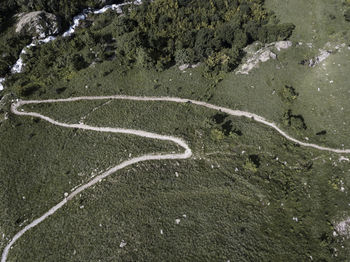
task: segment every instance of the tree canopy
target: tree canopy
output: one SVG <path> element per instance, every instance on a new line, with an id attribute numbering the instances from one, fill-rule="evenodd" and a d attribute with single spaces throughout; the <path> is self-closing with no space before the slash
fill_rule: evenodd
<path id="1" fill-rule="evenodd" d="M 220 63 L 227 69 L 232 69 L 238 64 L 243 48 L 254 41 L 258 40 L 264 43 L 287 39 L 291 34 L 294 28 L 294 24 L 277 24 L 273 19 L 269 19 L 274 15 L 264 10 L 264 0 L 211 0 L 207 1 L 193 0 L 145 0 L 141 6 L 134 8 L 124 16 L 119 17 L 119 26 L 116 30 L 115 37 L 125 36 L 117 40 L 121 46 L 130 45 L 129 57 L 137 56 L 138 49 L 142 48 L 144 53 L 151 57 L 154 65 L 161 69 L 173 64 L 186 62 L 191 63 L 208 61 L 208 59 L 220 56 Z M 138 48 L 131 48 L 137 38 L 139 43 Z"/>

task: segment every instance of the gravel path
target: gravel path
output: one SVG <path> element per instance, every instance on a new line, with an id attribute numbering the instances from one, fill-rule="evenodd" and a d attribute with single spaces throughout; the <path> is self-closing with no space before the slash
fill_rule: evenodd
<path id="1" fill-rule="evenodd" d="M 36 226 L 47 218 L 52 215 L 78 194 L 99 182 L 100 180 L 105 178 L 119 170 L 131 165 L 144 161 L 178 159 L 187 159 L 192 156 L 192 152 L 187 143 L 181 139 L 171 136 L 166 136 L 154 133 L 139 130 L 105 127 L 95 127 L 83 124 L 67 124 L 56 121 L 49 117 L 33 112 L 25 112 L 17 109 L 23 105 L 30 104 L 57 103 L 92 100 L 123 100 L 146 101 L 156 101 L 182 103 L 190 103 L 223 112 L 233 116 L 246 117 L 268 126 L 274 129 L 285 138 L 299 145 L 325 151 L 336 153 L 350 154 L 350 149 L 335 149 L 304 142 L 298 140 L 290 136 L 282 130 L 274 123 L 268 121 L 264 118 L 255 114 L 248 112 L 236 110 L 218 106 L 204 102 L 187 99 L 171 97 L 146 97 L 132 96 L 116 95 L 114 96 L 102 96 L 76 97 L 64 99 L 38 100 L 31 100 L 27 101 L 19 100 L 11 105 L 11 111 L 15 114 L 21 116 L 30 116 L 40 118 L 54 125 L 69 128 L 74 128 L 99 132 L 118 133 L 133 135 L 147 138 L 173 142 L 181 147 L 186 151 L 178 154 L 149 154 L 127 160 L 116 166 L 97 176 L 87 183 L 79 187 L 44 214 L 26 226 L 15 235 L 5 248 L 2 254 L 1 262 L 6 262 L 10 249 L 19 238 L 30 229 Z"/>

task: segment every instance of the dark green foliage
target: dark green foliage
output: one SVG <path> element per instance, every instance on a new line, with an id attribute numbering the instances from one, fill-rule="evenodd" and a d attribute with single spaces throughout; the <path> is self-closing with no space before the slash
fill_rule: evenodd
<path id="1" fill-rule="evenodd" d="M 230 72 L 238 66 L 244 54 L 243 48 L 256 40 L 270 42 L 288 38 L 295 27 L 291 24 L 277 24 L 271 20 L 268 12 L 264 9 L 263 2 L 258 0 L 246 1 L 231 0 L 193 1 L 154 0 L 156 1 L 144 1 L 142 5 L 136 6 L 119 16 L 112 12 L 89 17 L 90 26 L 78 29 L 72 37 L 59 39 L 31 50 L 25 58 L 26 67 L 24 72 L 34 80 L 49 86 L 56 79 L 69 81 L 76 72 L 87 67 L 93 63 L 98 63 L 108 60 L 114 60 L 114 64 L 121 65 L 127 70 L 133 67 L 154 68 L 159 72 L 176 64 L 180 65 L 185 63 L 192 64 L 200 62 L 204 63 L 204 75 L 210 78 L 215 77 L 216 81 L 220 81 L 224 72 Z"/>
<path id="2" fill-rule="evenodd" d="M 194 50 L 190 48 L 185 48 L 187 49 L 180 49 L 176 50 L 175 55 L 175 60 L 176 64 L 180 65 L 185 64 L 192 63 L 194 60 L 195 55 Z"/>
<path id="3" fill-rule="evenodd" d="M 280 90 L 279 94 L 282 99 L 283 100 L 288 103 L 293 103 L 298 98 L 299 94 L 295 89 L 295 88 L 291 86 L 286 85 Z"/>
<path id="4" fill-rule="evenodd" d="M 347 8 L 347 9 L 344 14 L 345 20 L 349 22 L 350 22 L 350 8 Z"/>
<path id="5" fill-rule="evenodd" d="M 285 23 L 287 24 L 271 25 L 266 25 L 259 29 L 258 34 L 258 40 L 264 43 L 267 43 L 277 41 L 285 40 L 290 37 L 295 27 L 294 25 L 290 23 Z"/>
<path id="6" fill-rule="evenodd" d="M 73 70 L 78 71 L 82 69 L 87 67 L 87 64 L 83 56 L 78 54 L 76 54 L 70 59 L 70 63 Z"/>
<path id="7" fill-rule="evenodd" d="M 12 16 L 13 14 L 22 12 L 41 11 L 45 11 L 57 15 L 63 22 L 64 26 L 68 26 L 72 19 L 76 14 L 80 13 L 82 9 L 90 7 L 95 8 L 100 7 L 103 1 L 93 0 L 76 0 L 72 1 L 68 0 L 56 1 L 58 0 L 16 0 L 14 1 L 3 1 L 0 4 L 0 25 L 4 24 L 5 20 Z M 109 3 L 116 2 L 123 2 L 121 1 L 111 1 L 105 1 Z"/>
<path id="8" fill-rule="evenodd" d="M 206 58 L 213 54 L 214 52 L 215 45 L 214 44 L 214 31 L 210 29 L 206 28 L 202 28 L 202 29 L 198 31 L 196 38 L 194 49 L 196 53 L 196 54 L 199 59 Z"/>
<path id="9" fill-rule="evenodd" d="M 28 96 L 32 94 L 36 91 L 42 88 L 40 84 L 34 83 L 29 83 L 23 86 L 19 86 L 17 89 L 18 95 L 23 96 Z"/>
<path id="10" fill-rule="evenodd" d="M 8 34 L 2 36 L 2 38 L 0 44 L 0 76 L 3 76 L 9 73 L 11 66 L 16 62 L 23 47 L 30 43 L 31 39 L 28 37 L 13 36 L 13 34 L 11 30 Z"/>
<path id="11" fill-rule="evenodd" d="M 11 24 L 13 23 L 12 19 L 11 18 L 14 13 L 15 13 L 16 7 L 17 7 L 15 2 L 13 1 L 0 1 L 0 33 L 4 30 Z"/>
<path id="12" fill-rule="evenodd" d="M 298 130 L 305 130 L 307 129 L 307 125 L 306 124 L 303 116 L 299 114 L 293 114 L 292 110 L 289 109 L 284 115 L 285 122 L 290 126 Z"/>
<path id="13" fill-rule="evenodd" d="M 6 75 L 6 73 L 7 73 L 9 69 L 9 65 L 6 61 L 2 60 L 0 60 L 0 75 Z"/>
<path id="14" fill-rule="evenodd" d="M 269 13 L 263 8 L 263 1 L 254 0 L 254 1 L 223 0 L 201 1 L 197 0 L 185 1 L 156 0 L 152 2 L 147 0 L 139 7 L 134 8 L 130 13 L 118 18 L 117 27 L 114 37 L 125 36 L 118 41 L 123 51 L 126 44 L 133 49 L 128 49 L 127 65 L 133 59 L 129 59 L 137 53 L 129 43 L 134 41 L 134 35 L 130 32 L 137 32 L 141 39 L 139 43 L 143 48 L 147 49 L 156 67 L 160 70 L 174 64 L 189 63 L 212 60 L 208 62 L 210 71 L 219 66 L 219 70 L 230 71 L 236 67 L 240 60 L 242 49 L 254 40 L 273 41 L 289 38 L 295 26 L 288 24 L 279 25 L 272 23 L 266 26 L 269 21 Z"/>

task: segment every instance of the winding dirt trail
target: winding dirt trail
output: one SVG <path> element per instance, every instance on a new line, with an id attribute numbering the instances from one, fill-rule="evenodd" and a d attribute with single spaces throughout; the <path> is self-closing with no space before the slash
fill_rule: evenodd
<path id="1" fill-rule="evenodd" d="M 160 160 L 188 159 L 192 156 L 192 152 L 187 143 L 181 139 L 171 136 L 167 136 L 139 130 L 105 127 L 96 127 L 83 124 L 68 124 L 59 122 L 49 117 L 33 112 L 26 112 L 17 110 L 23 105 L 30 104 L 59 103 L 92 100 L 123 100 L 146 101 L 156 101 L 182 103 L 190 103 L 226 113 L 233 116 L 250 118 L 258 122 L 268 126 L 274 129 L 284 137 L 293 142 L 302 146 L 335 153 L 344 154 L 350 154 L 350 149 L 334 149 L 300 141 L 290 136 L 282 130 L 274 123 L 268 121 L 264 118 L 253 113 L 231 109 L 210 104 L 205 102 L 187 99 L 171 97 L 146 97 L 134 96 L 116 95 L 114 96 L 99 96 L 77 97 L 62 99 L 38 100 L 30 100 L 26 101 L 20 100 L 11 105 L 11 111 L 15 114 L 21 116 L 30 116 L 40 118 L 54 125 L 69 128 L 73 128 L 93 131 L 134 135 L 147 138 L 172 142 L 183 148 L 185 151 L 179 154 L 149 154 L 127 160 L 116 166 L 97 176 L 85 184 L 77 188 L 69 195 L 41 216 L 30 223 L 17 233 L 8 244 L 3 251 L 2 255 L 1 262 L 6 262 L 10 249 L 19 238 L 29 230 L 45 220 L 56 212 L 75 196 L 117 171 L 126 167 L 143 161 Z"/>

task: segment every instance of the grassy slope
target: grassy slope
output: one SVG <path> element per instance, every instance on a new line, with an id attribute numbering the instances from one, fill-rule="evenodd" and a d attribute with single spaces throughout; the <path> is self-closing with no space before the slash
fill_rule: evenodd
<path id="1" fill-rule="evenodd" d="M 53 217 L 23 237 L 11 252 L 9 261 L 23 260 L 52 261 L 91 261 L 180 260 L 201 261 L 205 260 L 258 261 L 307 261 L 312 256 L 315 261 L 334 261 L 337 253 L 339 261 L 344 261 L 349 255 L 348 243 L 333 237 L 333 223 L 347 217 L 348 209 L 347 194 L 339 191 L 343 181 L 347 193 L 350 183 L 346 174 L 350 164 L 338 162 L 339 156 L 296 147 L 279 136 L 273 131 L 249 120 L 230 118 L 234 129 L 240 129 L 243 135 L 222 136 L 222 124 L 215 124 L 211 118 L 216 112 L 187 105 L 183 106 L 166 103 L 141 103 L 121 101 L 105 105 L 86 118 L 86 123 L 137 128 L 184 137 L 194 150 L 195 160 L 143 164 L 123 170 L 95 188 L 88 191 Z M 112 62 L 107 62 L 79 72 L 68 82 L 63 81 L 53 84 L 40 98 L 56 97 L 55 88 L 68 87 L 61 96 L 117 94 L 152 95 L 169 95 L 206 100 L 213 95 L 209 102 L 254 112 L 278 123 L 292 135 L 300 137 L 308 136 L 312 141 L 336 147 L 343 143 L 348 147 L 350 142 L 342 125 L 350 109 L 347 103 L 349 96 L 345 87 L 346 75 L 338 71 L 337 62 L 342 64 L 341 70 L 346 70 L 346 56 L 338 53 L 327 60 L 327 71 L 334 80 L 335 89 L 318 92 L 321 68 L 308 69 L 298 64 L 303 58 L 316 55 L 318 50 L 301 47 L 282 52 L 278 60 L 265 63 L 248 76 L 229 75 L 214 89 L 196 68 L 183 73 L 173 68 L 162 73 L 133 70 L 125 75 L 119 74 Z M 68 152 L 73 164 L 82 162 L 79 152 L 92 142 L 98 146 L 103 136 L 79 134 L 71 139 L 72 131 L 51 127 L 47 135 L 42 122 L 36 123 L 16 117 L 1 126 L 1 139 L 8 144 L 8 155 L 0 154 L 7 159 L 13 159 L 11 163 L 2 167 L 3 186 L 14 191 L 5 198 L 11 210 L 23 205 L 18 199 L 27 190 L 32 190 L 31 186 L 21 186 L 21 170 L 33 162 L 22 154 L 29 148 L 37 155 L 46 147 L 45 156 L 39 157 L 40 166 L 27 173 L 29 181 L 34 181 L 37 171 L 44 175 L 44 166 L 52 166 L 53 172 L 62 173 L 67 167 L 67 162 L 59 161 L 58 166 L 53 165 Z M 315 48 L 322 47 L 328 40 L 346 42 L 346 38 L 336 38 L 330 30 L 321 30 L 323 26 L 345 28 L 341 21 L 340 4 L 328 5 L 326 1 L 318 2 L 287 1 L 282 5 L 270 0 L 266 3 L 284 21 L 298 24 L 293 41 L 314 42 Z M 90 171 L 101 162 L 107 166 L 114 161 L 114 153 L 126 157 L 129 152 L 148 152 L 161 150 L 155 144 L 123 137 L 114 142 L 116 146 L 122 145 L 128 152 L 112 149 L 110 145 L 100 145 L 96 150 L 97 159 L 91 155 L 87 157 L 97 162 L 83 161 L 81 169 Z M 46 182 L 52 186 L 50 193 L 27 193 L 43 203 L 39 206 L 26 206 L 25 212 L 18 217 L 30 218 L 58 200 L 69 186 L 68 179 L 62 175 L 62 180 L 51 179 Z M 76 121 L 101 102 L 63 104 L 33 108 L 64 121 Z M 303 115 L 309 128 L 304 132 L 283 126 L 282 116 L 285 110 L 290 109 Z M 293 85 L 300 94 L 294 104 L 287 104 L 277 95 L 271 94 L 285 85 Z M 10 148 L 18 139 L 19 130 L 27 137 L 33 132 L 38 134 L 33 142 L 23 141 L 16 152 Z M 20 227 L 14 224 L 15 215 L 9 213 L 0 221 L 8 221 L 1 226 L 9 233 Z M 73 146 L 58 157 L 49 152 L 57 152 L 59 146 L 54 141 L 69 139 Z M 331 91 L 336 102 L 344 106 L 343 114 L 325 98 Z M 256 169 L 249 161 L 249 154 L 260 157 L 260 167 Z M 335 12 L 336 21 L 325 20 L 324 10 Z M 312 39 L 312 19 L 322 34 Z M 306 5 L 312 5 L 316 16 L 305 16 Z M 53 137 L 43 147 L 40 142 L 43 135 Z M 16 186 L 7 186 L 13 179 L 13 172 L 19 176 Z M 313 134 L 327 128 L 328 134 L 321 138 Z M 332 126 L 340 127 L 334 137 L 330 130 Z M 118 248 L 122 239 L 128 243 L 124 249 Z M 53 194 L 52 202 L 44 203 L 48 194 Z M 22 126 L 10 127 L 12 122 L 22 122 Z M 316 113 L 311 113 L 310 107 L 316 107 Z M 176 218 L 181 218 L 180 225 L 175 224 Z M 16 159 L 21 159 L 20 165 L 16 164 Z M 113 153 L 102 155 L 105 150 Z M 181 175 L 176 179 L 175 171 Z"/>
<path id="2" fill-rule="evenodd" d="M 62 199 L 65 192 L 69 192 L 73 188 L 90 180 L 92 176 L 100 173 L 124 160 L 129 158 L 129 154 L 140 155 L 151 152 L 165 152 L 177 150 L 175 146 L 165 142 L 158 143 L 132 136 L 104 134 L 70 129 L 64 129 L 53 126 L 42 121 L 37 122 L 30 118 L 22 118 L 11 116 L 10 120 L 6 121 L 1 127 L 2 152 L 0 158 L 1 164 L 1 209 L 5 211 L 1 213 L 1 230 L 7 237 L 13 235 L 22 226 L 45 212 L 51 207 Z"/>
<path id="3" fill-rule="evenodd" d="M 346 196 L 340 192 L 339 178 L 349 183 L 340 173 L 349 165 L 343 164 L 336 168 L 332 166 L 333 161 L 326 161 L 331 157 L 337 159 L 336 155 L 307 150 L 294 146 L 277 135 L 274 131 L 248 120 L 237 118 L 228 118 L 236 130 L 240 130 L 244 135 L 218 136 L 212 130 L 221 130 L 221 125 L 214 124 L 212 117 L 216 112 L 189 105 L 179 105 L 168 103 L 151 103 L 116 101 L 104 106 L 87 117 L 85 123 L 101 126 L 120 126 L 130 128 L 141 128 L 146 130 L 179 136 L 189 141 L 195 155 L 193 160 L 142 164 L 135 168 L 128 168 L 105 181 L 94 189 L 88 191 L 53 217 L 25 236 L 12 252 L 14 261 L 27 257 L 41 261 L 47 260 L 94 261 L 100 259 L 108 261 L 123 260 L 177 260 L 181 259 L 198 261 L 226 259 L 251 261 L 256 260 L 306 260 L 310 254 L 315 258 L 330 258 L 332 253 L 327 250 L 335 246 L 331 237 L 333 229 L 330 223 L 336 213 L 346 210 Z M 75 107 L 79 109 L 89 107 L 88 101 L 69 105 L 33 106 L 35 111 L 46 111 L 50 116 L 65 115 Z M 258 154 L 261 162 L 257 171 L 247 162 L 251 154 Z M 124 249 L 117 248 L 123 239 L 129 244 Z M 67 118 L 78 120 L 79 110 Z M 176 218 L 181 218 L 180 226 L 175 224 Z M 335 177 L 328 174 L 333 171 L 339 174 Z M 293 221 L 293 217 L 298 217 L 299 223 Z M 31 246 L 31 252 L 27 252 L 27 246 Z M 308 170 L 311 162 L 315 166 Z M 175 175 L 175 171 L 180 174 L 178 179 Z M 63 242 L 57 244 L 57 237 Z M 83 203 L 84 209 L 78 207 Z M 164 235 L 159 234 L 162 228 Z"/>

